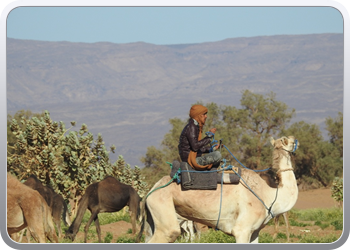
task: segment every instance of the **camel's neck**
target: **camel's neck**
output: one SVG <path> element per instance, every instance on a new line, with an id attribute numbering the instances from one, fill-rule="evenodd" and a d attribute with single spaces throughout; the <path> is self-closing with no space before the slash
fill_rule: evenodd
<path id="1" fill-rule="evenodd" d="M 279 188 L 283 188 L 285 186 L 292 186 L 296 185 L 296 181 L 294 173 L 290 155 L 288 153 L 284 153 L 282 157 L 280 160 L 279 167 L 279 169 L 277 173 L 279 177 Z"/>
<path id="2" fill-rule="evenodd" d="M 292 166 L 291 159 L 289 153 L 285 152 L 280 155 L 279 164 L 279 169 L 280 169 L 278 173 L 280 181 L 279 182 L 277 197 L 275 204 L 273 206 L 272 211 L 276 214 L 284 213 L 289 210 L 294 206 L 298 196 L 298 189 L 295 177 Z"/>

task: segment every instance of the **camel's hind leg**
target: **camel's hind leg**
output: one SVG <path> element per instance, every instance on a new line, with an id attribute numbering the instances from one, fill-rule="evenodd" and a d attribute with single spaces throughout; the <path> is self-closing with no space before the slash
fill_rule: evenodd
<path id="1" fill-rule="evenodd" d="M 91 211 L 91 215 L 89 219 L 84 228 L 84 242 L 87 243 L 87 238 L 88 230 L 93 220 L 95 220 L 99 212 L 97 211 Z M 96 226 L 96 228 L 98 234 L 98 229 Z M 100 239 L 100 234 L 99 236 L 99 241 Z M 95 222 L 96 224 L 96 221 Z"/>
<path id="2" fill-rule="evenodd" d="M 44 229 L 46 237 L 52 242 L 58 243 L 58 239 L 56 233 L 52 216 L 51 215 L 51 208 L 45 205 L 44 204 L 43 209 L 44 209 L 43 214 Z M 42 203 L 45 204 L 47 203 Z"/>
<path id="3" fill-rule="evenodd" d="M 57 237 L 62 238 L 62 231 L 60 222 L 60 218 L 59 220 L 56 220 L 58 219 L 53 217 L 54 226 L 55 224 L 57 229 L 58 235 L 59 236 Z"/>
<path id="4" fill-rule="evenodd" d="M 36 241 L 40 243 L 46 243 L 45 228 L 45 208 L 43 204 L 37 203 L 37 206 L 33 208 L 29 209 L 23 209 L 24 216 L 26 220 L 28 225 L 27 229 L 27 234 L 31 235 L 34 239 Z"/>
<path id="5" fill-rule="evenodd" d="M 149 239 L 148 243 L 170 243 L 174 242 L 181 233 L 180 227 L 177 218 L 176 213 L 173 202 L 172 197 L 166 195 L 162 195 L 160 191 L 153 193 L 149 198 L 148 196 L 147 206 L 149 210 L 153 220 L 154 226 L 154 233 L 150 239 Z"/>
<path id="6" fill-rule="evenodd" d="M 131 211 L 129 212 L 132 226 L 132 234 L 135 235 L 136 233 L 136 216 L 135 212 Z"/>
<path id="7" fill-rule="evenodd" d="M 53 221 L 56 226 L 58 233 L 58 237 L 61 238 L 62 238 L 61 220 L 61 215 L 63 212 L 63 206 L 60 204 L 55 203 L 57 204 L 57 207 L 53 208 L 52 215 Z"/>
<path id="8" fill-rule="evenodd" d="M 282 214 L 285 222 L 286 228 L 287 241 L 288 243 L 290 238 L 289 227 L 288 212 L 286 212 Z M 278 215 L 274 218 L 275 226 L 275 231 L 273 237 L 274 241 L 276 239 L 279 231 L 279 219 L 280 215 Z"/>
<path id="9" fill-rule="evenodd" d="M 36 241 L 40 243 L 46 243 L 46 239 L 44 229 L 42 225 L 40 226 L 36 226 L 36 225 L 34 226 L 28 226 L 28 229 L 27 234 L 30 233 L 30 234 L 34 239 Z M 41 223 L 41 222 L 42 221 L 38 222 Z"/>
<path id="10" fill-rule="evenodd" d="M 284 213 L 283 216 L 285 221 L 286 227 L 287 238 L 287 242 L 289 242 L 290 238 L 289 227 L 290 227 L 289 223 L 288 212 Z"/>
<path id="11" fill-rule="evenodd" d="M 95 225 L 98 236 L 99 242 L 100 243 L 102 242 L 101 235 L 101 229 L 100 227 L 98 215 L 96 215 L 96 217 L 94 221 L 95 221 Z"/>

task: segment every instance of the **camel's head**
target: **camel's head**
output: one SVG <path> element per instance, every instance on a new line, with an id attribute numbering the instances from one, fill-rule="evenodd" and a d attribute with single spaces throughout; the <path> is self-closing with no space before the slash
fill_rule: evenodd
<path id="1" fill-rule="evenodd" d="M 293 153 L 295 152 L 299 145 L 298 141 L 296 140 L 294 136 L 289 136 L 287 137 L 282 137 L 278 139 L 274 140 L 271 136 L 270 141 L 272 145 L 273 145 L 275 149 L 283 149 L 286 151 Z"/>
<path id="2" fill-rule="evenodd" d="M 72 229 L 70 228 L 69 228 L 65 231 L 65 235 L 64 238 L 66 239 L 70 239 L 68 240 L 74 241 L 75 237 L 75 234 L 74 234 Z"/>

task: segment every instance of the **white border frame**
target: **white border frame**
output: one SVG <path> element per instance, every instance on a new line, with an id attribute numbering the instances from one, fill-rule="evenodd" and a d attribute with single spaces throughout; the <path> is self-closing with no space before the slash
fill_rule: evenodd
<path id="1" fill-rule="evenodd" d="M 137 244 L 119 244 L 115 243 L 109 244 L 69 243 L 49 244 L 19 244 L 13 241 L 8 237 L 6 225 L 6 186 L 6 140 L 7 134 L 5 134 L 7 117 L 6 86 L 6 22 L 8 14 L 16 7 L 25 6 L 68 6 L 130 6 L 231 6 L 263 6 L 294 7 L 298 6 L 303 7 L 309 6 L 316 7 L 334 7 L 342 14 L 344 23 L 344 105 L 343 115 L 344 128 L 349 128 L 349 115 L 350 101 L 345 97 L 350 95 L 349 90 L 350 57 L 349 50 L 350 41 L 349 36 L 349 15 L 345 8 L 339 2 L 324 0 L 294 0 L 270 0 L 266 1 L 256 0 L 229 0 L 204 1 L 185 0 L 170 0 L 166 2 L 162 1 L 122 0 L 103 0 L 99 1 L 89 0 L 84 1 L 74 0 L 21 0 L 9 3 L 4 9 L 1 14 L 0 28 L 2 36 L 0 42 L 1 49 L 0 70 L 0 78 L 1 108 L 0 112 L 2 116 L 3 121 L 0 126 L 2 132 L 0 138 L 1 141 L 0 146 L 1 150 L 4 154 L 5 163 L 3 172 L 0 176 L 1 184 L 0 194 L 2 202 L 0 202 L 0 209 L 1 235 L 4 242 L 3 247 L 18 249 L 33 249 L 33 250 L 50 248 L 55 249 L 60 249 L 65 247 L 81 249 L 95 249 L 98 247 L 113 249 L 117 248 L 128 249 L 142 248 L 151 249 L 177 248 L 181 247 L 199 249 L 210 249 L 214 248 L 227 249 L 237 248 L 242 249 L 280 249 L 281 247 L 291 249 L 298 247 L 310 249 L 333 249 L 341 247 L 345 249 L 344 243 L 347 241 L 349 234 L 349 217 L 346 213 L 349 203 L 346 190 L 346 181 L 344 181 L 344 227 L 342 236 L 336 242 L 327 244 L 297 243 L 243 244 L 181 244 L 145 244 L 141 243 Z M 349 170 L 346 169 L 346 161 L 345 157 L 348 150 L 349 134 L 349 130 L 344 130 L 344 159 L 343 163 L 344 169 L 344 179 L 348 178 Z M 349 0 L 340 0 L 344 3 Z"/>

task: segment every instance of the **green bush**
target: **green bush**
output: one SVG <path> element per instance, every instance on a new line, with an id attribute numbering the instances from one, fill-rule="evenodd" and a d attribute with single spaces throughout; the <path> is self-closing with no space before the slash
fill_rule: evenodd
<path id="1" fill-rule="evenodd" d="M 111 243 L 111 241 L 113 238 L 113 237 L 112 233 L 108 232 L 107 231 L 105 238 L 104 239 L 104 243 Z"/>
<path id="2" fill-rule="evenodd" d="M 267 233 L 260 233 L 259 236 L 259 243 L 275 243 L 275 240 L 274 240 L 272 235 Z"/>
<path id="3" fill-rule="evenodd" d="M 331 189 L 332 195 L 333 198 L 338 202 L 343 202 L 343 178 L 335 177 L 334 181 L 333 181 Z"/>
<path id="4" fill-rule="evenodd" d="M 285 233 L 281 233 L 279 232 L 276 237 L 278 239 L 287 239 L 287 235 Z"/>
<path id="5" fill-rule="evenodd" d="M 316 220 L 315 225 L 318 226 L 322 229 L 324 229 L 330 226 L 330 224 L 328 223 L 322 223 L 321 221 L 317 221 Z"/>
<path id="6" fill-rule="evenodd" d="M 334 242 L 338 240 L 338 238 L 337 236 L 332 234 L 324 236 L 321 237 L 307 234 L 303 235 L 302 236 L 298 242 L 299 243 L 330 243 Z"/>
<path id="7" fill-rule="evenodd" d="M 289 219 L 289 222 L 290 226 L 293 226 L 304 227 L 312 225 L 307 223 L 297 221 L 293 219 Z"/>
<path id="8" fill-rule="evenodd" d="M 206 232 L 201 234 L 201 235 L 200 239 L 195 239 L 193 243 L 234 243 L 236 242 L 234 237 L 226 234 L 221 231 L 217 231 L 213 229 L 210 229 Z M 179 243 L 184 243 L 184 239 L 182 242 L 178 241 L 175 242 Z"/>
<path id="9" fill-rule="evenodd" d="M 116 241 L 116 243 L 136 243 L 136 241 L 134 237 L 123 236 L 119 237 Z"/>
<path id="10" fill-rule="evenodd" d="M 343 230 L 343 220 L 335 220 L 330 223 L 330 224 L 334 226 L 335 230 Z"/>

